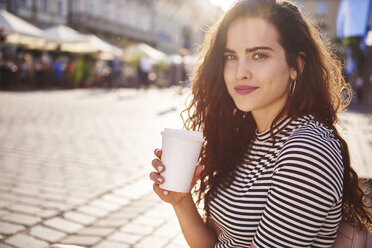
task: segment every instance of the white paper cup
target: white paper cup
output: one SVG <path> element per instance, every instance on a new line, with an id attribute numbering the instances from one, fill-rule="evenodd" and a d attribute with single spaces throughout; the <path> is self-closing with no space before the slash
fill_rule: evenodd
<path id="1" fill-rule="evenodd" d="M 165 128 L 163 132 L 161 132 L 162 136 L 162 161 L 166 168 L 162 175 L 165 179 L 165 183 L 160 184 L 160 188 L 177 192 L 189 192 L 193 175 L 194 173 L 195 167 L 199 157 L 201 148 L 204 141 L 202 132 L 196 131 L 191 131 Z"/>

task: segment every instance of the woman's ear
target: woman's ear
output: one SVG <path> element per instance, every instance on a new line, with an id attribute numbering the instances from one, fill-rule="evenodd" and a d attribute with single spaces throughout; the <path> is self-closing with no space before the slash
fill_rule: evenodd
<path id="1" fill-rule="evenodd" d="M 301 74 L 302 74 L 305 64 L 306 54 L 303 52 L 299 52 L 299 54 L 296 59 L 297 65 Z"/>

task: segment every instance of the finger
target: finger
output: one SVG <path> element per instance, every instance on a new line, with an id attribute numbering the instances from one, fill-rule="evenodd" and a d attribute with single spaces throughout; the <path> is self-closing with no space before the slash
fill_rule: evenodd
<path id="1" fill-rule="evenodd" d="M 164 182 L 164 178 L 162 176 L 155 172 L 151 172 L 150 175 L 150 179 L 156 183 L 156 184 L 160 184 Z"/>
<path id="2" fill-rule="evenodd" d="M 163 200 L 165 200 L 165 197 L 167 197 L 169 193 L 167 190 L 164 190 L 160 188 L 158 184 L 154 183 L 153 186 L 153 191 Z"/>
<path id="3" fill-rule="evenodd" d="M 152 162 L 153 167 L 160 173 L 162 173 L 165 169 L 165 167 L 163 163 L 158 159 L 154 159 Z"/>
<path id="4" fill-rule="evenodd" d="M 155 149 L 154 153 L 160 160 L 162 155 L 162 150 L 160 149 Z"/>
<path id="5" fill-rule="evenodd" d="M 192 184 L 191 185 L 193 186 L 199 177 L 202 172 L 204 168 L 204 166 L 199 164 L 198 164 L 195 169 L 192 181 Z"/>
<path id="6" fill-rule="evenodd" d="M 194 176 L 194 178 L 198 178 L 204 169 L 204 166 L 199 164 L 198 164 L 195 169 L 194 174 L 193 178 Z"/>

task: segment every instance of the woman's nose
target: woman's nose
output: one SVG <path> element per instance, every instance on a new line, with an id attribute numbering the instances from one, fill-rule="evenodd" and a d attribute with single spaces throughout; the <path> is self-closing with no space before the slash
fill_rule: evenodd
<path id="1" fill-rule="evenodd" d="M 237 63 L 236 74 L 236 78 L 239 80 L 243 80 L 250 79 L 252 77 L 252 73 L 249 64 L 249 62 L 245 60 L 239 60 L 238 65 Z"/>

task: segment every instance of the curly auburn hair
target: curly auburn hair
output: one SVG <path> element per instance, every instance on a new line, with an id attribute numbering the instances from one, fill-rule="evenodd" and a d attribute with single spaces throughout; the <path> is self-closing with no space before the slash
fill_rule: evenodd
<path id="1" fill-rule="evenodd" d="M 202 129 L 206 140 L 200 155 L 200 164 L 204 165 L 204 169 L 200 176 L 200 180 L 194 190 L 198 197 L 197 203 L 204 202 L 205 217 L 209 216 L 208 202 L 215 196 L 218 186 L 226 186 L 231 183 L 235 169 L 247 148 L 247 144 L 254 139 L 256 127 L 252 114 L 248 112 L 243 112 L 238 109 L 229 95 L 224 80 L 224 51 L 226 44 L 227 31 L 231 23 L 241 17 L 259 17 L 265 19 L 277 29 L 279 36 L 279 42 L 284 49 L 287 63 L 297 71 L 297 86 L 292 94 L 290 94 L 284 107 L 274 120 L 271 126 L 272 131 L 276 123 L 285 115 L 294 118 L 310 114 L 335 132 L 336 137 L 340 140 L 343 159 L 344 173 L 343 205 L 342 214 L 344 220 L 357 226 L 361 229 L 371 229 L 372 222 L 370 212 L 370 207 L 363 202 L 364 192 L 360 187 L 357 174 L 351 167 L 347 144 L 335 128 L 337 121 L 337 113 L 344 109 L 350 102 L 351 95 L 349 85 L 345 82 L 342 72 L 342 66 L 339 59 L 332 53 L 331 44 L 321 37 L 316 27 L 304 17 L 295 5 L 287 1 L 263 0 L 239 0 L 222 17 L 217 23 L 208 30 L 193 72 L 192 98 L 186 110 L 187 118 L 184 122 L 185 128 L 195 130 Z M 296 61 L 299 55 L 304 59 L 305 65 L 301 73 Z"/>

